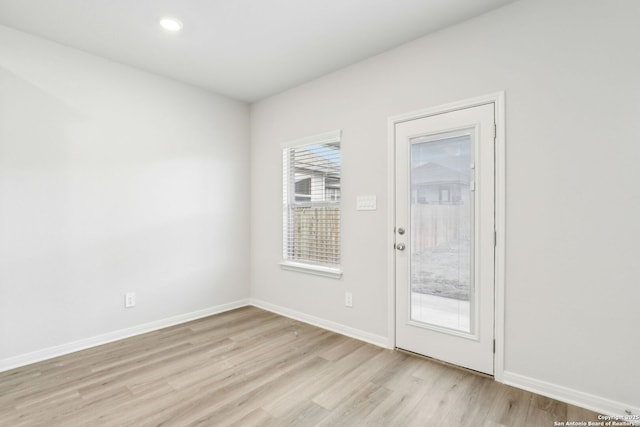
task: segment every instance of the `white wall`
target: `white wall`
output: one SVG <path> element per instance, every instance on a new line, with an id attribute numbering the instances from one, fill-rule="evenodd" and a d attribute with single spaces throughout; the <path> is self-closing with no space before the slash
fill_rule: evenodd
<path id="1" fill-rule="evenodd" d="M 638 242 L 640 235 L 640 196 L 637 167 L 640 156 L 640 56 L 638 52 L 640 3 L 635 0 L 535 0 L 518 2 L 462 24 L 421 39 L 253 105 L 251 121 L 252 191 L 252 297 L 259 301 L 384 338 L 387 334 L 387 206 L 387 117 L 502 90 L 506 91 L 507 135 L 507 214 L 505 378 L 518 385 L 610 411 L 640 408 L 639 378 L 640 270 Z M 281 249 L 281 142 L 335 129 L 343 129 L 343 280 L 326 279 L 278 269 Z M 356 195 L 378 195 L 377 212 L 355 211 Z M 345 289 L 353 292 L 354 308 L 345 308 L 343 303 Z"/>
<path id="2" fill-rule="evenodd" d="M 0 365 L 11 365 L 12 360 L 28 361 L 31 354 L 42 355 L 60 346 L 123 330 L 243 300 L 249 297 L 249 275 L 245 266 L 249 243 L 248 106 L 202 90 L 124 66 L 0 26 Z M 124 292 L 137 292 L 137 307 L 124 310 Z"/>

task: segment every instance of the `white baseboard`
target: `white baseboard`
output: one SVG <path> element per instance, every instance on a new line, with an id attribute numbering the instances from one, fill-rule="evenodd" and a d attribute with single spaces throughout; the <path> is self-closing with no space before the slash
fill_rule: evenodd
<path id="1" fill-rule="evenodd" d="M 249 298 L 159 320 L 56 346 L 21 355 L 0 360 L 0 372 L 16 368 L 122 339 L 134 336 L 250 305 L 287 317 L 385 348 L 393 348 L 387 337 L 371 333 L 260 300 Z M 640 407 L 627 404 L 515 373 L 504 371 L 501 382 L 525 390 L 594 411 L 606 415 L 623 417 L 629 414 L 636 416 L 640 414 Z M 640 425 L 637 421 L 634 425 Z"/>
<path id="2" fill-rule="evenodd" d="M 33 352 L 0 360 L 0 372 L 27 365 L 100 345 L 179 324 L 249 305 L 249 298 L 237 301 L 163 319 L 127 328 L 92 337 L 52 347 L 47 348 Z"/>
<path id="3" fill-rule="evenodd" d="M 555 384 L 536 379 L 511 372 L 505 371 L 503 375 L 503 383 L 509 385 L 580 407 L 605 415 L 623 417 L 630 414 L 636 416 L 640 415 L 640 407 L 630 405 L 608 399 Z M 626 420 L 621 417 L 621 421 Z M 638 425 L 637 420 L 635 425 Z"/>
<path id="4" fill-rule="evenodd" d="M 250 304 L 254 306 L 283 316 L 325 329 L 384 348 L 390 348 L 388 337 L 374 334 L 314 316 L 277 305 L 256 299 L 250 299 Z"/>

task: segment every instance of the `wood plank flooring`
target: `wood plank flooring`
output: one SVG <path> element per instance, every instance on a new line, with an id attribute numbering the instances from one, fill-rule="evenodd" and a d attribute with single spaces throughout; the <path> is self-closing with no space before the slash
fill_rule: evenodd
<path id="1" fill-rule="evenodd" d="M 28 426 L 352 426 L 553 426 L 555 421 L 597 421 L 595 413 L 497 383 L 492 380 L 429 360 L 400 352 L 387 350 L 252 307 L 247 307 L 0 373 L 0 426 Z"/>

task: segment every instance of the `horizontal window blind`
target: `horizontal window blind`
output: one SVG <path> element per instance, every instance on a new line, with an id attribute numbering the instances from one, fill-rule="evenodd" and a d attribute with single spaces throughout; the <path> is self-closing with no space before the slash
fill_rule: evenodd
<path id="1" fill-rule="evenodd" d="M 341 237 L 340 228 L 341 220 L 340 201 L 341 159 L 339 134 L 324 134 L 317 140 L 306 140 L 304 144 L 288 146 L 283 149 L 283 223 L 284 243 L 283 256 L 285 260 L 324 266 L 338 266 L 340 262 Z"/>

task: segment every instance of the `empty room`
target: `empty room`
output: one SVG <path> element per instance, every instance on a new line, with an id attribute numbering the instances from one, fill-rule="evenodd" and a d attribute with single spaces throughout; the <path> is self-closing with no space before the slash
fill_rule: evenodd
<path id="1" fill-rule="evenodd" d="M 636 0 L 277 0 L 0 0 L 0 426 L 640 426 L 640 220 L 640 173 L 640 3 Z"/>

